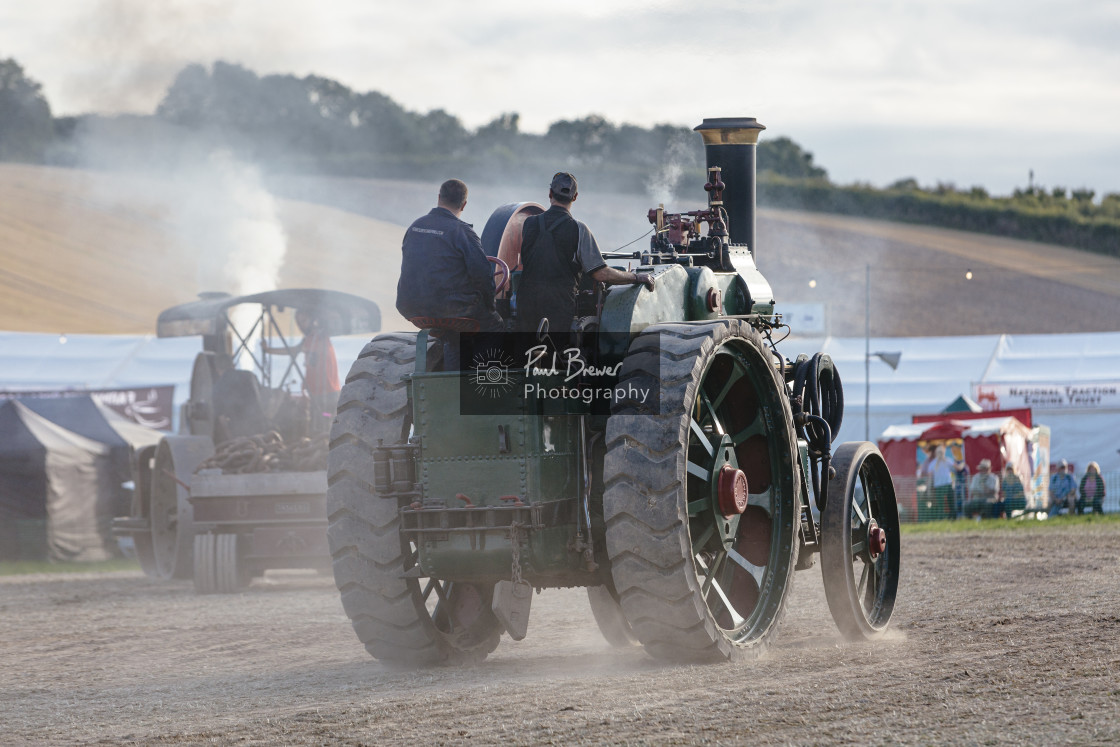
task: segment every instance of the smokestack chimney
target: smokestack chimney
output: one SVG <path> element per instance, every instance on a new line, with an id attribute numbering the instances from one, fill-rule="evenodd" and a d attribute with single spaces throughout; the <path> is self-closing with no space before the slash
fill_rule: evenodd
<path id="1" fill-rule="evenodd" d="M 759 134 L 765 127 L 752 117 L 731 118 L 705 118 L 702 124 L 693 129 L 702 135 L 705 146 L 707 167 L 720 166 L 726 187 L 723 192 L 723 201 L 728 214 L 728 231 L 730 244 L 745 244 L 756 258 L 755 251 L 756 161 L 756 147 Z"/>

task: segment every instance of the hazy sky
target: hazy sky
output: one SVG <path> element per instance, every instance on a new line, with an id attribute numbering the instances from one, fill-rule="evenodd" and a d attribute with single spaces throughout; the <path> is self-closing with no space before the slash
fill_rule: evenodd
<path id="1" fill-rule="evenodd" d="M 102 111 L 152 111 L 174 75 L 187 62 L 235 61 L 262 73 L 320 74 L 362 91 L 377 89 L 411 110 L 445 109 L 473 128 L 504 112 L 517 111 L 528 131 L 543 131 L 550 122 L 598 113 L 617 123 L 695 125 L 708 116 L 754 115 L 769 128 L 765 136 L 788 135 L 809 149 L 837 182 L 868 181 L 881 185 L 911 175 L 923 183 L 981 184 L 1000 195 L 1026 183 L 1032 168 L 1036 183 L 1120 192 L 1120 3 L 1115 0 L 935 0 L 763 1 L 710 4 L 680 1 L 580 0 L 544 4 L 520 0 L 428 1 L 337 0 L 0 0 L 0 57 L 14 57 L 42 84 L 56 114 Z"/>

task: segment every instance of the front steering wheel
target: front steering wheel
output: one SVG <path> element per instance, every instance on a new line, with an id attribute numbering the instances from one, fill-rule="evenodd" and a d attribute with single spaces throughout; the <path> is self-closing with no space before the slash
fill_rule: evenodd
<path id="1" fill-rule="evenodd" d="M 510 278 L 510 270 L 506 262 L 497 257 L 487 256 L 488 261 L 495 264 L 495 274 L 502 273 L 502 278 L 501 282 L 497 284 L 495 291 L 495 295 L 499 295 L 505 291 L 509 284 Z"/>

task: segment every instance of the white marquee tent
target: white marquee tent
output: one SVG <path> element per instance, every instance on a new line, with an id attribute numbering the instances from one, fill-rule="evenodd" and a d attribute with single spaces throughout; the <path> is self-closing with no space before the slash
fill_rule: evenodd
<path id="1" fill-rule="evenodd" d="M 968 337 L 792 339 L 779 346 L 786 356 L 820 351 L 833 357 L 845 386 L 845 416 L 838 440 L 864 440 L 865 427 L 865 351 L 870 349 L 870 440 L 874 441 L 891 425 L 909 423 L 912 414 L 938 413 L 962 394 L 984 405 L 1006 409 L 1031 407 L 1034 423 L 1050 426 L 1052 457 L 1074 462 L 1080 471 L 1090 461 L 1098 462 L 1103 473 L 1120 469 L 1120 332 L 1083 334 L 972 336 Z M 893 370 L 875 353 L 901 353 L 897 370 Z"/>
<path id="2" fill-rule="evenodd" d="M 889 426 L 909 422 L 912 414 L 937 413 L 962 394 L 983 402 L 998 399 L 1004 408 L 1032 406 L 1035 422 L 1050 426 L 1053 458 L 1065 458 L 1082 468 L 1089 461 L 1098 461 L 1103 472 L 1120 471 L 1120 332 L 1087 334 L 901 338 L 794 338 L 781 343 L 778 348 L 791 359 L 800 353 L 824 352 L 834 359 L 845 387 L 846 411 L 838 441 L 864 440 L 865 346 L 870 348 L 870 437 L 873 441 Z M 194 338 L 157 339 L 150 335 L 58 335 L 0 332 L 0 390 L 87 389 L 175 384 L 176 406 L 187 399 L 192 361 L 202 345 Z M 340 369 L 344 373 L 367 339 L 363 338 L 334 338 Z M 875 353 L 901 353 L 899 366 L 893 371 Z"/>

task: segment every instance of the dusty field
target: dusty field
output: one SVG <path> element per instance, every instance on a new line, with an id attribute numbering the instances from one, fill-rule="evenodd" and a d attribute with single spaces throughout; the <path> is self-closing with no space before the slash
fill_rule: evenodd
<path id="1" fill-rule="evenodd" d="M 414 672 L 391 670 L 368 658 L 354 637 L 329 578 L 295 573 L 270 574 L 242 595 L 197 597 L 188 583 L 158 585 L 134 573 L 0 578 L 0 707 L 3 744 L 45 743 L 346 744 L 440 744 L 479 743 L 614 744 L 1107 744 L 1120 739 L 1120 526 L 1112 525 L 905 537 L 900 599 L 890 640 L 873 644 L 843 644 L 825 606 L 818 568 L 798 574 L 789 612 L 777 643 L 763 660 L 740 665 L 689 667 L 662 665 L 638 650 L 616 651 L 601 641 L 581 590 L 547 591 L 536 598 L 528 639 L 518 644 L 506 639 L 482 667 Z"/>
<path id="2" fill-rule="evenodd" d="M 384 329 L 404 328 L 393 304 L 404 228 L 324 206 L 273 198 L 252 183 L 222 182 L 221 174 L 178 180 L 0 163 L 0 329 L 10 331 L 89 333 L 153 333 L 158 313 L 169 306 L 194 300 L 200 291 L 254 292 L 271 286 L 273 271 L 278 287 L 322 287 L 359 294 L 380 302 Z"/>
<path id="3" fill-rule="evenodd" d="M 871 264 L 871 334 L 875 337 L 1054 333 L 1115 331 L 1120 310 L 1120 260 L 1063 247 L 932 227 L 841 216 L 760 208 L 758 215 L 756 261 L 774 290 L 780 309 L 782 303 L 818 303 L 826 306 L 830 333 L 836 336 L 861 336 L 864 330 L 866 267 Z M 271 182 L 269 187 L 288 198 L 326 205 L 387 222 L 400 222 L 427 209 L 437 186 L 384 180 L 291 177 Z M 658 202 L 651 197 L 596 192 L 593 185 L 586 185 L 572 212 L 590 226 L 604 252 L 625 247 L 627 251 L 648 246 L 646 212 Z M 463 217 L 480 231 L 493 208 L 506 202 L 545 199 L 531 190 L 479 186 L 472 190 Z M 696 209 L 700 204 L 669 202 L 668 210 Z M 703 194 L 683 197 L 702 201 Z"/>
<path id="4" fill-rule="evenodd" d="M 154 329 L 156 315 L 169 305 L 193 300 L 199 291 L 247 292 L 274 269 L 279 287 L 325 287 L 364 295 L 381 305 L 384 330 L 409 328 L 393 309 L 404 226 L 434 206 L 437 184 L 364 179 L 276 178 L 265 184 L 215 165 L 156 178 L 0 163 L 0 330 L 81 333 L 148 333 Z M 865 266 L 872 264 L 872 336 L 910 336 L 1114 331 L 1120 308 L 1120 259 L 1040 244 L 927 227 L 763 209 L 758 218 L 758 261 L 780 303 L 825 303 L 833 336 L 863 334 Z M 646 211 L 657 202 L 650 197 L 597 193 L 589 185 L 573 211 L 593 229 L 603 250 L 648 247 Z M 480 233 L 492 211 L 505 202 L 546 199 L 532 190 L 482 187 L 472 190 L 464 216 Z M 672 211 L 697 207 L 689 203 L 668 206 Z M 964 281 L 964 270 L 973 269 L 974 280 Z"/>

